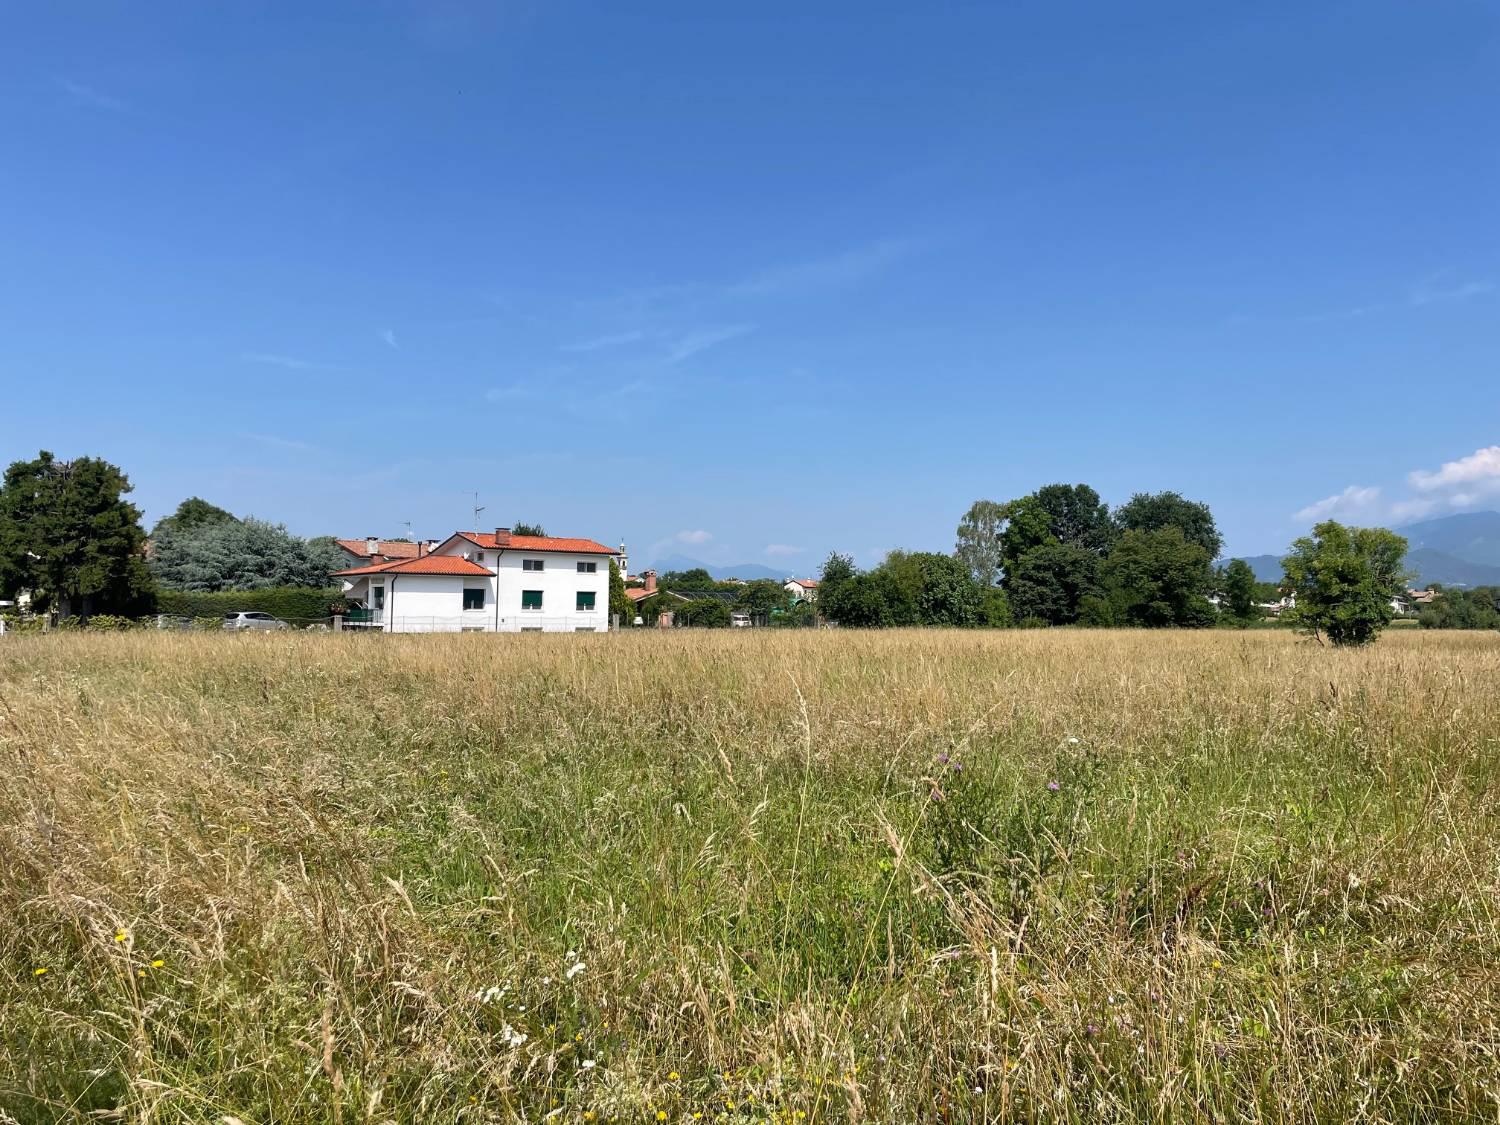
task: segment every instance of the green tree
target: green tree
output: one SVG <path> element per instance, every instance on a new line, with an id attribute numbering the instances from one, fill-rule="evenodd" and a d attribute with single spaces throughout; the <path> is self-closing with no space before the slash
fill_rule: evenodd
<path id="1" fill-rule="evenodd" d="M 1003 568 L 1002 532 L 1006 523 L 1005 505 L 989 500 L 977 500 L 964 515 L 957 529 L 954 555 L 969 571 L 975 581 L 983 587 L 993 587 L 999 583 Z"/>
<path id="2" fill-rule="evenodd" d="M 622 625 L 629 626 L 634 622 L 634 605 L 626 595 L 625 583 L 618 564 L 612 557 L 609 562 L 609 611 L 612 616 L 616 616 Z"/>
<path id="3" fill-rule="evenodd" d="M 1077 620 L 1081 599 L 1098 591 L 1099 557 L 1084 548 L 1053 542 L 1028 550 L 1007 575 L 1006 590 L 1014 616 L 1018 621 L 1039 620 L 1050 625 L 1070 624 Z"/>
<path id="4" fill-rule="evenodd" d="M 1223 573 L 1222 584 L 1225 607 L 1230 617 L 1243 624 L 1248 623 L 1258 616 L 1256 593 L 1257 584 L 1253 570 L 1244 559 L 1233 559 Z"/>
<path id="5" fill-rule="evenodd" d="M 1079 548 L 1101 556 L 1108 552 L 1116 536 L 1116 529 L 1111 519 L 1108 506 L 1102 502 L 1097 492 L 1087 485 L 1050 484 L 1039 489 L 1035 495 L 1038 506 L 1048 514 L 1050 534 L 1060 543 Z"/>
<path id="6" fill-rule="evenodd" d="M 195 496 L 182 501 L 172 515 L 160 519 L 151 531 L 153 537 L 169 532 L 189 532 L 211 524 L 234 521 L 236 517 L 228 511 Z"/>
<path id="7" fill-rule="evenodd" d="M 511 529 L 512 535 L 539 537 L 546 537 L 546 530 L 538 523 L 517 522 Z"/>
<path id="8" fill-rule="evenodd" d="M 706 568 L 699 567 L 683 571 L 668 571 L 659 578 L 659 588 L 687 591 L 699 591 L 717 589 L 718 585 Z"/>
<path id="9" fill-rule="evenodd" d="M 736 607 L 755 614 L 768 615 L 773 611 L 786 608 L 789 597 L 782 582 L 772 579 L 757 579 L 747 582 L 738 588 L 737 593 Z"/>
<path id="10" fill-rule="evenodd" d="M 1218 558 L 1222 548 L 1222 539 L 1209 507 L 1205 504 L 1188 500 L 1174 490 L 1157 493 L 1137 493 L 1115 511 L 1114 521 L 1119 531 L 1156 531 L 1171 527 L 1179 528 L 1187 540 L 1203 548 L 1212 560 Z"/>
<path id="11" fill-rule="evenodd" d="M 689 602 L 681 609 L 676 611 L 693 627 L 726 628 L 731 625 L 731 611 L 728 605 L 717 599 L 710 598 Z"/>
<path id="12" fill-rule="evenodd" d="M 250 590 L 277 587 L 328 587 L 331 573 L 347 566 L 347 557 L 331 545 L 317 546 L 292 535 L 282 526 L 247 517 L 244 521 L 208 524 L 188 533 L 168 532 L 153 541 L 151 568 L 162 588 L 191 591 Z"/>
<path id="13" fill-rule="evenodd" d="M 21 590 L 30 590 L 36 603 L 48 602 L 62 618 L 99 613 L 130 615 L 150 610 L 154 588 L 143 558 L 145 535 L 140 525 L 140 510 L 123 498 L 132 489 L 121 469 L 103 460 L 85 457 L 68 462 L 57 461 L 50 452 L 42 451 L 36 460 L 11 463 L 0 486 L 0 595 L 13 596 Z"/>
<path id="14" fill-rule="evenodd" d="M 1500 587 L 1477 587 L 1471 590 L 1441 590 L 1429 605 L 1420 610 L 1420 623 L 1423 628 L 1468 629 L 1500 629 Z"/>
<path id="15" fill-rule="evenodd" d="M 983 598 L 981 606 L 981 622 L 986 626 L 996 628 L 1008 628 L 1014 625 L 1014 618 L 1008 597 L 1004 590 L 997 587 L 983 588 Z"/>
<path id="16" fill-rule="evenodd" d="M 1003 504 L 1005 525 L 1000 534 L 1002 569 L 1007 577 L 1016 570 L 1022 558 L 1029 552 L 1057 542 L 1051 530 L 1051 515 L 1041 504 L 1035 495 L 1030 495 Z"/>
<path id="17" fill-rule="evenodd" d="M 1350 528 L 1332 520 L 1315 525 L 1310 536 L 1298 538 L 1283 563 L 1296 604 L 1285 614 L 1298 629 L 1320 639 L 1324 635 L 1337 646 L 1357 646 L 1373 642 L 1392 617 L 1391 599 L 1403 592 L 1407 576 L 1401 566 L 1407 550 L 1407 539 L 1383 528 Z"/>
<path id="18" fill-rule="evenodd" d="M 1212 623 L 1214 614 L 1206 595 L 1213 581 L 1209 553 L 1201 545 L 1187 540 L 1180 528 L 1172 526 L 1150 531 L 1126 530 L 1101 567 L 1100 576 L 1120 624 L 1150 627 L 1202 627 Z"/>
<path id="19" fill-rule="evenodd" d="M 838 620 L 829 607 L 837 604 L 841 588 L 858 573 L 851 556 L 834 551 L 829 554 L 820 571 L 820 581 L 818 589 L 818 611 L 830 620 Z"/>

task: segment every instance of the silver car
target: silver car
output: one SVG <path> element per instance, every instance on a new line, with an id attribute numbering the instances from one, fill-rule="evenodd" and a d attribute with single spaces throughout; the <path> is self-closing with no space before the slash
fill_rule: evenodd
<path id="1" fill-rule="evenodd" d="M 289 629 L 287 623 L 264 612 L 252 611 L 225 614 L 223 628 L 236 631 L 245 630 L 267 631 Z"/>

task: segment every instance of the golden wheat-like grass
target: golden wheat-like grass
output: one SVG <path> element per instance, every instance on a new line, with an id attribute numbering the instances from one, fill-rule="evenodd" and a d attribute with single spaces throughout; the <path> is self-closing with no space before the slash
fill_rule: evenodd
<path id="1" fill-rule="evenodd" d="M 650 635 L 393 637 L 155 634 L 16 636 L 0 641 L 0 1111 L 18 1121 L 473 1121 L 1493 1120 L 1500 1111 L 1500 832 L 1500 636 L 1405 632 L 1357 653 L 1323 649 L 1280 632 L 1070 632 L 680 632 Z"/>

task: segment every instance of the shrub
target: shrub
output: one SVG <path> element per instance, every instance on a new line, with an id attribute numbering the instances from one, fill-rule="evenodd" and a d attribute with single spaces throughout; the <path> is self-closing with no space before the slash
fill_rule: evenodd
<path id="1" fill-rule="evenodd" d="M 200 592 L 161 590 L 158 599 L 160 613 L 195 618 L 214 618 L 217 625 L 228 613 L 256 611 L 268 613 L 289 623 L 303 625 L 326 619 L 335 607 L 343 607 L 342 591 L 335 589 L 320 589 L 300 587 L 282 587 L 249 591 Z"/>

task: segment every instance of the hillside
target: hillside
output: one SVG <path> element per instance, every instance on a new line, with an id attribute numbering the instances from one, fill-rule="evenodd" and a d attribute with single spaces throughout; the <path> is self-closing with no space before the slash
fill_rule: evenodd
<path id="1" fill-rule="evenodd" d="M 639 572 L 653 568 L 659 575 L 672 571 L 683 571 L 701 568 L 706 570 L 717 580 L 736 578 L 748 580 L 759 579 L 769 579 L 784 580 L 792 575 L 792 570 L 777 570 L 757 563 L 745 563 L 728 565 L 707 563 L 687 556 L 673 555 L 660 559 L 648 566 L 640 566 Z"/>
<path id="2" fill-rule="evenodd" d="M 1429 549 L 1465 563 L 1494 568 L 1500 567 L 1500 512 L 1485 511 L 1458 514 L 1415 523 L 1396 529 L 1407 538 L 1414 555 L 1418 549 Z"/>

